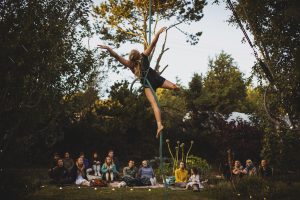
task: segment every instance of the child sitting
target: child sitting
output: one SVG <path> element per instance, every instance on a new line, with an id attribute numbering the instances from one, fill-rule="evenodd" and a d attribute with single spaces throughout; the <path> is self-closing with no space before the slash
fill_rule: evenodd
<path id="1" fill-rule="evenodd" d="M 193 189 L 195 191 L 199 191 L 199 190 L 204 188 L 200 181 L 200 176 L 198 172 L 197 168 L 192 168 L 191 171 L 191 175 L 186 186 L 186 189 Z"/>

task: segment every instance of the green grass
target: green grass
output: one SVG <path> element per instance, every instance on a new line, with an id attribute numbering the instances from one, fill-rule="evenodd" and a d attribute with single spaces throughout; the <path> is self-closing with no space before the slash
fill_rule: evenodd
<path id="1" fill-rule="evenodd" d="M 95 191 L 94 187 L 82 187 L 79 189 L 74 186 L 65 187 L 61 190 L 55 186 L 47 186 L 40 189 L 29 195 L 29 199 L 34 200 L 57 200 L 61 199 L 66 200 L 84 200 L 82 199 L 93 200 L 99 199 L 104 200 L 123 200 L 127 199 L 134 200 L 170 200 L 168 199 L 185 200 L 187 199 L 192 200 L 206 200 L 210 199 L 206 197 L 205 192 L 179 191 L 174 191 L 170 190 L 166 191 L 163 189 L 151 189 L 151 192 L 147 189 L 136 189 L 130 190 L 130 188 L 116 188 L 113 191 L 112 188 L 98 188 Z"/>
<path id="2" fill-rule="evenodd" d="M 93 189 L 95 187 L 81 187 L 80 189 L 74 185 L 64 187 L 60 190 L 58 186 L 53 185 L 49 185 L 49 179 L 47 175 L 47 169 L 24 169 L 20 170 L 10 170 L 3 174 L 2 177 L 3 184 L 0 185 L 0 189 L 10 195 L 10 198 L 4 198 L 7 199 L 13 199 L 48 200 L 119 200 L 127 199 L 134 200 L 201 200 L 210 200 L 214 199 L 225 200 L 238 200 L 249 199 L 250 194 L 253 199 L 263 199 L 263 196 L 273 200 L 298 200 L 300 196 L 300 181 L 291 182 L 275 181 L 267 182 L 256 177 L 244 178 L 236 185 L 237 191 L 234 192 L 230 183 L 224 181 L 214 184 L 214 186 L 201 192 L 183 191 L 175 191 L 171 190 L 165 191 L 164 188 L 154 189 L 149 190 L 144 188 L 133 188 L 133 191 L 129 188 L 115 188 L 113 191 L 111 187 Z M 240 195 L 236 196 L 238 192 Z"/>

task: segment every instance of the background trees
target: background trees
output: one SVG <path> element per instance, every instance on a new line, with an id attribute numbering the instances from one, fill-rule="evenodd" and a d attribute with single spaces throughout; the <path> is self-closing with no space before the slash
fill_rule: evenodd
<path id="1" fill-rule="evenodd" d="M 97 63 L 93 51 L 85 48 L 82 44 L 82 39 L 92 33 L 88 22 L 91 0 L 59 1 L 52 1 L 1 1 L 0 5 L 1 47 L 0 57 L 1 61 L 0 76 L 0 90 L 1 98 L 0 119 L 1 145 L 5 151 L 23 153 L 29 153 L 28 159 L 33 158 L 34 151 L 30 148 L 34 143 L 44 152 L 58 141 L 64 138 L 62 129 L 67 120 L 69 103 L 68 99 L 79 91 L 85 90 L 97 80 L 98 72 L 96 68 Z M 13 148 L 17 145 L 18 149 Z"/>
<path id="2" fill-rule="evenodd" d="M 99 17 L 96 26 L 96 30 L 102 40 L 116 47 L 127 42 L 132 43 L 142 44 L 145 50 L 148 45 L 148 37 L 149 31 L 148 22 L 150 14 L 149 11 L 149 0 L 126 0 L 124 1 L 104 1 L 94 7 L 95 16 Z M 160 22 L 172 21 L 168 29 L 173 28 L 177 28 L 188 37 L 186 41 L 196 45 L 201 35 L 200 31 L 196 33 L 191 33 L 180 29 L 180 25 L 185 24 L 190 24 L 194 22 L 200 21 L 203 16 L 203 8 L 206 4 L 206 0 L 185 0 L 183 1 L 175 0 L 169 1 L 152 1 L 151 21 L 153 25 L 151 35 L 155 33 Z M 160 61 L 163 55 L 168 49 L 164 43 L 159 54 L 155 67 L 152 67 L 157 71 L 163 72 L 167 66 L 160 69 Z M 150 57 L 150 61 L 155 51 L 155 49 Z M 165 35 L 165 42 L 167 38 L 167 32 Z M 116 63 L 113 67 L 118 66 Z"/>
<path id="3" fill-rule="evenodd" d="M 295 158 L 292 153 L 298 154 L 298 148 L 295 146 L 299 145 L 299 124 L 300 120 L 299 111 L 299 96 L 300 92 L 299 81 L 299 65 L 300 19 L 299 15 L 296 11 L 300 6 L 299 2 L 294 0 L 288 1 L 256 1 L 240 0 L 235 3 L 235 8 L 239 16 L 249 31 L 254 37 L 254 42 L 255 46 L 259 51 L 263 60 L 269 68 L 274 78 L 268 85 L 266 82 L 267 78 L 260 65 L 253 66 L 253 72 L 257 77 L 260 84 L 258 88 L 260 98 L 257 99 L 261 106 L 255 112 L 260 120 L 259 125 L 265 129 L 265 135 L 262 156 L 265 156 L 274 161 L 276 160 L 277 166 L 284 168 L 282 163 L 292 162 L 292 165 L 300 166 L 300 160 Z M 261 101 L 266 91 L 266 102 Z M 285 154 L 289 149 L 295 149 L 290 151 L 290 155 Z M 232 17 L 231 22 L 235 24 L 236 20 Z M 264 108 L 263 105 L 266 105 L 267 109 L 261 112 Z M 288 159 L 292 157 L 294 157 L 292 161 Z M 292 137 L 294 142 L 290 142 Z"/>
<path id="4" fill-rule="evenodd" d="M 118 81 L 109 89 L 107 98 L 100 98 L 97 82 L 103 75 L 104 59 L 108 59 L 109 69 L 116 69 L 118 65 L 108 58 L 106 54 L 100 54 L 101 61 L 97 61 L 96 51 L 82 46 L 82 40 L 96 32 L 100 38 L 116 48 L 123 44 L 134 43 L 142 44 L 144 48 L 148 45 L 148 1 L 104 1 L 91 9 L 91 0 L 63 1 L 11 1 L 0 2 L 1 59 L 0 78 L 0 118 L 1 148 L 5 151 L 6 159 L 14 163 L 15 156 L 29 163 L 35 162 L 40 163 L 48 161 L 48 155 L 54 151 L 68 151 L 72 153 L 98 151 L 103 157 L 108 149 L 114 148 L 117 154 L 125 162 L 129 159 L 151 158 L 157 155 L 158 141 L 154 138 L 155 126 L 152 110 L 141 89 L 130 91 L 128 81 Z M 299 125 L 299 22 L 296 1 L 257 1 L 239 0 L 235 5 L 236 10 L 249 31 L 254 35 L 255 44 L 274 77 L 274 81 L 269 86 L 264 73 L 259 65 L 253 66 L 253 74 L 260 82 L 256 85 L 251 85 L 251 77 L 246 79 L 240 71 L 232 56 L 223 51 L 209 60 L 208 74 L 194 74 L 187 87 L 182 86 L 181 92 L 158 90 L 158 96 L 161 103 L 166 130 L 164 136 L 175 142 L 179 140 L 183 142 L 195 141 L 192 154 L 201 156 L 216 164 L 226 156 L 226 149 L 231 148 L 235 153 L 235 158 L 243 160 L 250 157 L 256 160 L 262 157 L 268 158 L 277 169 L 292 170 L 299 170 L 299 134 L 295 130 Z M 183 32 L 191 44 L 196 44 L 202 32 L 191 33 L 181 29 L 181 25 L 201 21 L 206 1 L 171 1 L 154 1 L 152 10 L 153 34 L 160 22 L 171 21 L 170 28 L 176 28 Z M 227 117 L 234 111 L 242 112 L 250 114 L 251 122 L 239 121 L 227 122 Z M 157 55 L 157 63 L 153 66 L 162 73 L 166 66 L 160 66 L 159 61 L 168 49 L 164 43 Z M 276 120 L 280 121 L 280 126 L 273 125 L 264 109 L 264 92 L 267 88 L 267 112 Z M 98 20 L 93 28 L 88 21 L 92 13 Z M 291 125 L 292 129 L 288 130 L 286 125 Z M 236 23 L 233 17 L 230 22 Z M 146 150 L 141 152 L 141 146 Z"/>

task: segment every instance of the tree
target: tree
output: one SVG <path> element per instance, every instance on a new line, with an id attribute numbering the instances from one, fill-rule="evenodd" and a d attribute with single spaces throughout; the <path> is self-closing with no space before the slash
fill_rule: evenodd
<path id="1" fill-rule="evenodd" d="M 101 2 L 99 6 L 95 6 L 94 9 L 95 14 L 99 17 L 99 21 L 97 24 L 97 30 L 102 40 L 108 42 L 117 47 L 126 42 L 143 44 L 145 50 L 148 45 L 148 36 L 147 36 L 149 29 L 148 25 L 149 15 L 149 0 L 131 0 L 119 1 L 109 0 Z M 192 44 L 196 44 L 201 35 L 201 31 L 193 34 L 182 31 L 179 27 L 179 25 L 184 24 L 188 25 L 194 22 L 200 21 L 203 16 L 203 8 L 206 4 L 205 0 L 171 0 L 169 1 L 153 1 L 152 6 L 151 19 L 154 23 L 153 33 L 155 33 L 158 23 L 162 21 L 171 21 L 175 22 L 168 28 L 177 28 L 189 37 L 187 40 Z M 169 49 L 165 47 L 167 36 L 167 33 L 165 36 L 165 40 L 160 53 L 157 59 L 155 70 L 161 73 L 165 70 L 166 66 L 161 70 L 159 70 L 160 66 L 159 63 L 164 53 Z M 152 56 L 150 56 L 151 61 Z"/>
<path id="2" fill-rule="evenodd" d="M 248 31 L 254 36 L 254 42 L 255 48 L 259 50 L 262 59 L 267 67 L 264 67 L 258 63 L 253 67 L 253 72 L 258 78 L 260 85 L 256 88 L 259 93 L 259 102 L 260 106 L 255 112 L 258 119 L 258 124 L 263 128 L 265 132 L 262 151 L 262 157 L 268 158 L 276 167 L 285 171 L 299 168 L 300 162 L 296 157 L 298 151 L 297 146 L 299 146 L 299 135 L 293 133 L 298 133 L 300 125 L 300 111 L 299 107 L 300 91 L 300 75 L 299 71 L 300 45 L 300 16 L 298 11 L 300 7 L 299 1 L 293 0 L 273 0 L 259 1 L 239 0 L 234 5 L 236 12 Z M 236 18 L 232 16 L 230 22 L 237 25 Z M 285 163 L 289 163 L 288 167 Z"/>
<path id="3" fill-rule="evenodd" d="M 68 116 L 66 110 L 70 105 L 68 99 L 76 93 L 91 87 L 97 78 L 96 62 L 93 51 L 85 48 L 82 44 L 82 39 L 92 33 L 88 21 L 91 0 L 59 1 L 54 0 L 44 1 L 19 1 L 13 0 L 11 1 L 1 1 L 0 5 L 1 49 L 0 57 L 1 61 L 0 75 L 1 97 L 0 122 L 1 142 L 4 138 L 3 145 L 5 151 L 24 153 L 34 144 L 38 144 L 43 149 L 50 147 L 63 138 L 63 126 Z M 20 143 L 19 148 L 13 148 Z M 31 153 L 39 152 L 36 150 Z"/>
<path id="4" fill-rule="evenodd" d="M 300 91 L 299 82 L 300 78 L 299 73 L 299 62 L 297 65 L 297 58 L 299 54 L 300 38 L 300 17 L 298 11 L 300 5 L 298 0 L 270 0 L 262 1 L 240 0 L 235 4 L 235 9 L 242 22 L 245 23 L 247 29 L 251 32 L 254 37 L 254 42 L 255 46 L 259 51 L 261 55 L 261 59 L 266 63 L 274 80 L 269 80 L 271 87 L 267 87 L 265 83 L 268 79 L 261 65 L 257 64 L 253 68 L 262 86 L 266 87 L 267 93 L 267 97 L 266 101 L 267 107 L 267 113 L 272 122 L 276 121 L 275 126 L 283 125 L 286 128 L 290 122 L 293 128 L 299 128 L 300 118 L 300 112 L 298 103 Z M 235 24 L 238 23 L 233 16 L 230 21 Z M 285 120 L 287 116 L 289 122 Z"/>
<path id="5" fill-rule="evenodd" d="M 198 103 L 200 99 L 201 102 L 201 98 L 205 95 L 203 95 L 203 77 L 200 75 L 196 73 L 195 73 L 192 78 L 192 79 L 189 83 L 189 88 L 186 90 L 185 95 L 185 99 L 187 104 L 187 108 L 188 110 L 194 112 L 192 113 L 196 113 L 200 110 L 206 109 L 202 107 L 202 103 L 200 106 L 199 103 Z"/>
<path id="6" fill-rule="evenodd" d="M 209 70 L 206 76 L 203 77 L 197 74 L 194 75 L 190 83 L 185 95 L 186 96 L 187 108 L 195 114 L 200 111 L 211 111 L 216 112 L 227 115 L 234 111 L 243 112 L 247 112 L 249 109 L 247 104 L 246 106 L 247 88 L 248 82 L 243 78 L 243 74 L 239 71 L 232 57 L 228 54 L 222 52 L 214 58 L 216 59 L 209 59 Z"/>

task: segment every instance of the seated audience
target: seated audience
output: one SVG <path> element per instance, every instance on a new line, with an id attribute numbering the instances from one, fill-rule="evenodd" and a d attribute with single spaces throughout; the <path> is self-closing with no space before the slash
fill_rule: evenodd
<path id="1" fill-rule="evenodd" d="M 83 159 L 83 163 L 84 163 L 86 169 L 87 169 L 91 166 L 89 166 L 89 162 L 87 158 L 85 158 L 85 156 L 84 152 L 81 152 L 79 156 L 80 157 Z"/>
<path id="2" fill-rule="evenodd" d="M 102 179 L 101 171 L 101 167 L 100 160 L 98 157 L 98 154 L 95 152 L 94 152 L 92 157 L 93 157 L 91 162 L 92 166 L 92 168 L 87 169 L 87 176 L 88 180 L 97 180 Z"/>
<path id="3" fill-rule="evenodd" d="M 240 162 L 241 161 L 236 160 L 234 164 L 234 166 L 232 170 L 233 175 L 236 177 L 241 177 L 243 174 L 243 167 Z"/>
<path id="4" fill-rule="evenodd" d="M 69 174 L 74 166 L 74 161 L 71 157 L 70 159 L 70 155 L 69 152 L 65 152 L 63 162 L 64 166 L 68 171 Z"/>
<path id="5" fill-rule="evenodd" d="M 272 170 L 269 166 L 267 160 L 263 160 L 265 159 L 261 160 L 261 163 L 258 170 L 258 175 L 263 178 L 267 178 L 272 177 Z"/>
<path id="6" fill-rule="evenodd" d="M 119 185 L 119 187 L 126 186 L 134 186 L 139 185 L 139 180 L 137 179 L 137 175 L 138 171 L 136 167 L 135 166 L 135 162 L 132 160 L 130 160 L 127 167 L 124 167 L 123 172 L 123 176 L 122 180 L 123 180 Z"/>
<path id="7" fill-rule="evenodd" d="M 72 170 L 72 172 L 73 182 L 74 180 L 76 185 L 90 186 L 90 182 L 87 179 L 86 172 L 86 168 L 84 164 L 83 159 L 82 157 L 79 157 L 76 162 Z"/>
<path id="8" fill-rule="evenodd" d="M 175 186 L 178 187 L 185 188 L 187 183 L 188 177 L 188 172 L 185 168 L 185 164 L 182 160 L 179 165 L 179 168 L 175 170 Z"/>
<path id="9" fill-rule="evenodd" d="M 191 171 L 191 175 L 189 179 L 187 184 L 186 185 L 186 189 L 194 189 L 192 190 L 196 191 L 200 189 L 203 189 L 204 188 L 200 181 L 200 176 L 198 171 L 197 168 L 192 168 Z"/>
<path id="10" fill-rule="evenodd" d="M 258 175 L 257 174 L 256 168 L 253 163 L 249 158 L 247 161 L 246 159 L 246 166 L 243 170 L 242 173 L 248 176 Z"/>
<path id="11" fill-rule="evenodd" d="M 107 157 L 110 157 L 112 161 L 112 163 L 114 163 L 116 167 L 116 169 L 119 173 L 119 162 L 117 157 L 115 156 L 114 155 L 114 151 L 113 150 L 109 150 L 108 153 Z"/>
<path id="12" fill-rule="evenodd" d="M 100 158 L 98 156 L 97 152 L 94 152 L 93 154 L 92 163 L 91 161 L 93 171 L 95 176 L 101 176 L 101 167 Z"/>
<path id="13" fill-rule="evenodd" d="M 156 179 L 154 173 L 154 172 L 151 166 L 150 167 L 147 160 L 143 160 L 145 161 L 142 161 L 142 165 L 139 170 L 138 172 L 138 176 L 140 179 L 141 186 L 142 185 L 146 186 L 151 185 L 156 185 Z"/>
<path id="14" fill-rule="evenodd" d="M 56 168 L 55 166 L 53 170 L 53 182 L 58 185 L 61 186 L 67 184 L 71 184 L 73 182 L 69 172 L 68 171 L 64 166 L 63 159 L 58 159 Z"/>
<path id="15" fill-rule="evenodd" d="M 58 153 L 54 153 L 53 156 L 53 158 L 50 164 L 50 167 L 48 171 L 48 174 L 50 178 L 53 178 L 53 169 L 57 166 L 57 162 L 60 157 Z"/>
<path id="16" fill-rule="evenodd" d="M 102 175 L 103 179 L 109 182 L 113 182 L 115 178 L 118 174 L 118 170 L 117 172 L 115 164 L 112 161 L 110 157 L 106 157 L 105 161 L 101 168 Z"/>

